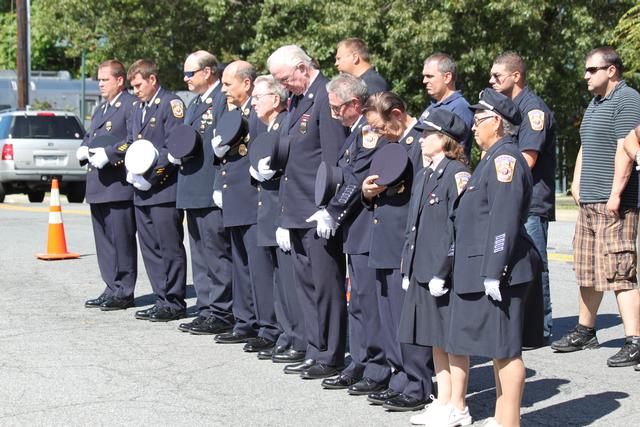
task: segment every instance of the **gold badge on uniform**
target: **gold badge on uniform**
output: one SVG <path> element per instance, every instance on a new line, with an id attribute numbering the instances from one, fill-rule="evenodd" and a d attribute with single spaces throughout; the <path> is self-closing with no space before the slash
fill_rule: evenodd
<path id="1" fill-rule="evenodd" d="M 121 102 L 119 101 L 118 100 L 115 104 L 115 107 L 118 108 L 121 106 Z"/>
<path id="2" fill-rule="evenodd" d="M 247 148 L 245 144 L 240 144 L 238 148 L 238 153 L 242 156 L 246 156 L 247 152 L 248 152 Z"/>
<path id="3" fill-rule="evenodd" d="M 308 96 L 309 99 L 313 99 L 314 95 L 313 93 L 310 93 Z"/>
<path id="4" fill-rule="evenodd" d="M 204 101 L 208 104 L 210 104 L 212 102 L 212 98 L 210 97 L 209 97 Z"/>
<path id="5" fill-rule="evenodd" d="M 275 123 L 272 127 L 273 130 L 276 131 L 279 129 L 279 123 Z"/>
<path id="6" fill-rule="evenodd" d="M 459 172 L 454 175 L 458 194 L 460 194 L 465 187 L 468 181 L 469 181 L 470 175 L 468 172 Z"/>
<path id="7" fill-rule="evenodd" d="M 160 167 L 155 170 L 157 176 L 158 175 L 162 175 L 164 173 L 165 169 L 166 168 Z"/>
<path id="8" fill-rule="evenodd" d="M 154 117 L 150 118 L 150 119 L 149 123 L 151 127 L 155 127 L 156 123 L 156 119 L 157 118 Z"/>
<path id="9" fill-rule="evenodd" d="M 375 148 L 379 139 L 379 135 L 371 129 L 371 126 L 367 125 L 362 127 L 362 138 L 363 136 L 362 144 L 364 148 L 371 149 Z"/>
<path id="10" fill-rule="evenodd" d="M 160 104 L 161 101 L 160 98 L 156 98 L 154 102 L 156 105 Z"/>
<path id="11" fill-rule="evenodd" d="M 544 128 L 544 118 L 545 114 L 542 110 L 536 109 L 528 112 L 528 116 L 529 120 L 532 130 L 537 131 L 542 131 Z"/>
<path id="12" fill-rule="evenodd" d="M 181 100 L 175 99 L 170 101 L 172 112 L 175 118 L 182 119 L 184 116 L 184 105 Z M 156 101 L 158 101 L 157 98 Z"/>
<path id="13" fill-rule="evenodd" d="M 406 138 L 405 142 L 407 145 L 411 145 L 413 143 L 414 139 L 412 136 L 408 136 L 410 137 Z"/>
<path id="14" fill-rule="evenodd" d="M 514 171 L 516 163 L 516 159 L 509 155 L 500 155 L 494 159 L 494 162 L 498 181 L 501 182 L 509 183 L 513 180 Z"/>
<path id="15" fill-rule="evenodd" d="M 111 131 L 112 127 L 112 123 L 111 121 L 107 121 L 105 124 L 105 127 L 107 131 Z"/>

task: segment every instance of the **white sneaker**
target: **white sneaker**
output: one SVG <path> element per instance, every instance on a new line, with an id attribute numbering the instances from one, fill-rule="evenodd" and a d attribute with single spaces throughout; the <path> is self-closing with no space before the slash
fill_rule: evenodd
<path id="1" fill-rule="evenodd" d="M 487 419 L 483 425 L 483 427 L 502 427 L 502 425 L 497 422 L 494 417 L 491 417 Z"/>
<path id="2" fill-rule="evenodd" d="M 469 426 L 473 423 L 473 419 L 470 415 L 468 407 L 466 407 L 461 411 L 457 409 L 450 404 L 447 405 L 451 407 L 449 414 L 448 424 L 445 425 L 448 427 Z"/>
<path id="3" fill-rule="evenodd" d="M 444 405 L 440 403 L 432 397 L 432 403 L 428 405 L 424 412 L 412 416 L 410 419 L 411 424 L 416 425 L 425 425 L 432 426 L 432 420 L 442 418 L 447 421 L 449 413 L 448 410 L 448 405 Z"/>

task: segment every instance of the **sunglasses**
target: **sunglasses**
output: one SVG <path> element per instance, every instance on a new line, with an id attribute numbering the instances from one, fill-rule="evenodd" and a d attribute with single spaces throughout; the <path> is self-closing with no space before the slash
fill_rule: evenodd
<path id="1" fill-rule="evenodd" d="M 197 69 L 199 70 L 190 71 L 186 71 L 183 73 L 185 78 L 191 78 L 198 72 L 202 70 L 203 69 Z"/>
<path id="2" fill-rule="evenodd" d="M 594 74 L 598 71 L 600 70 L 604 70 L 608 69 L 611 65 L 607 65 L 603 66 L 597 66 L 589 67 L 585 68 L 585 72 L 590 74 Z"/>

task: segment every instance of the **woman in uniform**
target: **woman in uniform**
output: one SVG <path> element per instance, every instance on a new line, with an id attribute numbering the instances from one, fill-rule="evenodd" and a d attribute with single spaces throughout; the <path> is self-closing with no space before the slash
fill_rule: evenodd
<path id="1" fill-rule="evenodd" d="M 369 393 L 368 400 L 374 404 L 378 404 L 391 411 L 406 411 L 423 409 L 432 391 L 431 370 L 426 366 L 431 358 L 431 348 L 400 343 L 397 336 L 404 296 L 400 268 L 404 236 L 402 232 L 406 226 L 413 174 L 423 168 L 422 157 L 418 140 L 420 133 L 412 128 L 418 121 L 407 114 L 403 100 L 392 92 L 381 92 L 371 96 L 364 105 L 363 112 L 372 129 L 391 144 L 398 144 L 407 151 L 393 149 L 394 154 L 407 154 L 403 156 L 385 158 L 384 166 L 397 173 L 399 178 L 388 185 L 378 185 L 379 174 L 366 177 L 362 186 L 363 200 L 367 208 L 372 211 L 372 221 L 370 231 L 369 266 L 376 269 L 376 288 L 381 330 L 375 337 L 393 371 L 386 391 Z M 374 157 L 370 173 L 374 173 Z M 384 154 L 382 148 L 375 156 Z"/>
<path id="2" fill-rule="evenodd" d="M 470 132 L 464 121 L 454 113 L 438 108 L 414 128 L 423 132 L 419 141 L 423 158 L 428 166 L 419 171 L 414 180 L 402 259 L 402 273 L 410 282 L 404 301 L 400 325 L 399 340 L 404 343 L 432 347 L 435 370 L 438 386 L 438 396 L 425 412 L 411 417 L 411 424 L 435 426 L 468 425 L 473 422 L 465 403 L 468 356 L 449 356 L 444 350 L 449 320 L 449 303 L 453 254 L 453 223 L 450 219 L 454 202 L 470 177 L 462 143 Z"/>
<path id="3" fill-rule="evenodd" d="M 481 93 L 479 103 L 470 107 L 475 112 L 473 130 L 476 141 L 484 154 L 454 206 L 455 250 L 453 276 L 453 293 L 450 298 L 451 320 L 445 349 L 450 354 L 493 358 L 496 393 L 495 416 L 485 425 L 511 427 L 520 425 L 520 406 L 524 387 L 525 369 L 521 356 L 524 306 L 528 287 L 540 278 L 540 259 L 524 227 L 532 191 L 532 179 L 530 171 L 511 135 L 512 126 L 521 123 L 521 116 L 515 105 L 509 98 L 489 88 Z"/>

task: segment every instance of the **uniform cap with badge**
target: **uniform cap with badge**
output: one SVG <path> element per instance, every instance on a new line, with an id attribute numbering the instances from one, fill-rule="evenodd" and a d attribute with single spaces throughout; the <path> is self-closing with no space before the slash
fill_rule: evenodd
<path id="1" fill-rule="evenodd" d="M 248 124 L 241 111 L 237 109 L 225 113 L 222 120 L 218 124 L 215 130 L 215 135 L 221 138 L 220 146 L 233 146 L 243 141 L 248 131 Z"/>
<path id="2" fill-rule="evenodd" d="M 200 133 L 198 132 L 190 126 L 183 124 L 175 127 L 169 134 L 167 140 L 167 149 L 172 156 L 177 159 L 183 159 L 191 156 L 201 147 L 202 141 Z"/>
<path id="3" fill-rule="evenodd" d="M 343 173 L 342 168 L 330 165 L 326 162 L 322 161 L 319 166 L 316 174 L 315 187 L 315 203 L 318 208 L 326 206 L 329 202 L 338 192 L 343 183 Z"/>
<path id="4" fill-rule="evenodd" d="M 409 158 L 406 149 L 397 143 L 389 143 L 377 150 L 372 159 L 369 171 L 370 175 L 378 175 L 379 177 L 375 183 L 381 186 L 391 186 L 397 184 L 402 181 L 405 174 L 408 168 L 409 162 Z"/>
<path id="5" fill-rule="evenodd" d="M 140 139 L 132 143 L 130 147 L 129 147 L 125 156 L 125 167 L 130 173 L 141 175 L 148 171 L 156 163 L 158 156 L 158 151 L 150 140 Z"/>
<path id="6" fill-rule="evenodd" d="M 506 96 L 498 92 L 492 88 L 486 88 L 480 92 L 478 103 L 467 107 L 472 110 L 484 110 L 491 111 L 499 115 L 513 125 L 519 125 L 523 119 L 518 108 L 512 100 Z"/>
<path id="7" fill-rule="evenodd" d="M 469 129 L 465 122 L 456 114 L 441 108 L 433 110 L 430 114 L 415 125 L 414 128 L 419 131 L 435 131 L 443 134 L 451 138 L 460 143 L 464 141 L 469 131 Z"/>

